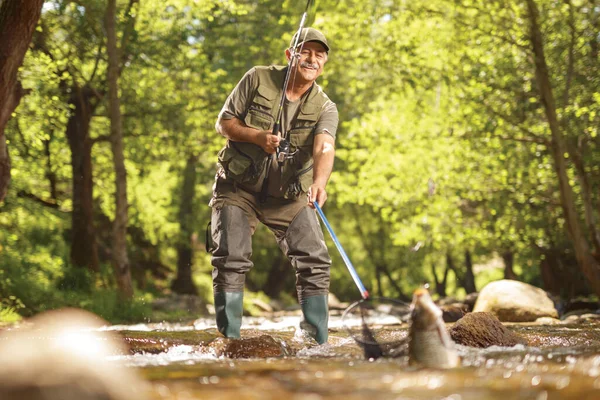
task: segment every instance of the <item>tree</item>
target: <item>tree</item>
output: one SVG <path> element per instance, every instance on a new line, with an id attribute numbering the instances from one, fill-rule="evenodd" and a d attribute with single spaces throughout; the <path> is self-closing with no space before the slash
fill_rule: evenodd
<path id="1" fill-rule="evenodd" d="M 115 170 L 115 215 L 113 223 L 113 248 L 112 259 L 117 283 L 121 297 L 125 299 L 132 299 L 133 291 L 127 247 L 128 207 L 127 192 L 127 174 L 125 168 L 122 121 L 120 106 L 119 87 L 118 81 L 119 79 L 120 61 L 116 29 L 116 0 L 108 0 L 105 24 L 107 36 L 109 103 L 110 131 L 110 139 L 113 156 L 113 162 Z"/>
<path id="2" fill-rule="evenodd" d="M 551 144 L 551 152 L 558 181 L 562 207 L 565 220 L 567 233 L 571 240 L 580 267 L 596 294 L 600 295 L 600 262 L 592 254 L 589 242 L 580 223 L 574 196 L 573 189 L 569 183 L 568 168 L 565 156 L 568 150 L 565 141 L 557 116 L 554 96 L 547 65 L 542 34 L 538 23 L 539 13 L 536 3 L 532 0 L 527 0 L 527 6 L 529 13 L 530 35 L 530 41 L 535 62 L 535 70 L 539 91 L 539 96 L 544 108 L 545 114 L 552 139 Z M 595 235 L 596 229 L 592 224 L 591 229 L 593 241 L 597 243 Z"/>
<path id="3" fill-rule="evenodd" d="M 177 266 L 176 279 L 171 283 L 171 288 L 174 292 L 182 294 L 197 294 L 197 289 L 193 281 L 192 275 L 193 255 L 193 248 L 192 244 L 194 228 L 194 222 L 196 222 L 194 201 L 197 181 L 197 174 L 196 167 L 199 159 L 193 155 L 188 157 L 183 175 L 183 181 L 180 199 L 181 204 L 179 208 L 178 219 L 180 229 L 179 240 L 177 244 Z"/>
<path id="4" fill-rule="evenodd" d="M 0 43 L 0 202 L 5 197 L 10 180 L 10 160 L 4 130 L 9 119 L 19 103 L 23 94 L 23 90 L 17 78 L 17 72 L 22 63 L 41 13 L 43 0 L 33 0 L 28 2 L 0 1 L 0 35 L 2 39 Z"/>

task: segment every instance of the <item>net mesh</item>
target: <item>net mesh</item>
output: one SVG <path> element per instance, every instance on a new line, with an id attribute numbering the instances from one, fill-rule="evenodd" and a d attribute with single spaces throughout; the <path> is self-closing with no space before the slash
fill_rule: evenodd
<path id="1" fill-rule="evenodd" d="M 367 358 L 377 358 L 383 356 L 390 357 L 401 355 L 407 349 L 407 330 L 402 328 L 406 328 L 410 315 L 410 304 L 393 299 L 385 298 L 370 298 L 353 303 L 346 309 L 342 317 L 343 325 L 350 335 L 363 349 Z"/>

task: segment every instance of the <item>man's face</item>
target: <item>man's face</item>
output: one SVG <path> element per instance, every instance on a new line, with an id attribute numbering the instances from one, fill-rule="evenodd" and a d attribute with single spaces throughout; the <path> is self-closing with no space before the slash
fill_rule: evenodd
<path id="1" fill-rule="evenodd" d="M 297 73 L 296 75 L 296 79 L 301 79 L 307 82 L 313 82 L 322 74 L 324 66 L 327 60 L 328 55 L 323 45 L 318 42 L 306 42 L 302 47 L 296 68 Z M 290 55 L 288 50 L 288 60 Z"/>

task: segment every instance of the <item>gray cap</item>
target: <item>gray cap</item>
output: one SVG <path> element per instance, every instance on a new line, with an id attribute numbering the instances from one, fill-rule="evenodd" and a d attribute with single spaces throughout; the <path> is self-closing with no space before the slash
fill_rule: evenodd
<path id="1" fill-rule="evenodd" d="M 312 28 L 303 28 L 300 34 L 300 38 L 298 42 L 298 46 L 302 45 L 303 43 L 315 41 L 323 45 L 328 53 L 330 49 L 328 43 L 327 45 L 327 40 L 324 34 L 316 29 Z M 294 41 L 295 43 L 297 32 L 292 39 L 290 43 L 290 47 L 294 47 Z"/>

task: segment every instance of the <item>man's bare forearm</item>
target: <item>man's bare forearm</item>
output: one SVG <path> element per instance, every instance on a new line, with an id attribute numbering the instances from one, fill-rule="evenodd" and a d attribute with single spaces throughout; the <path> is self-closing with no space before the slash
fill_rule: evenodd
<path id="1" fill-rule="evenodd" d="M 258 145 L 267 153 L 274 153 L 279 143 L 280 139 L 277 135 L 273 135 L 268 131 L 263 131 L 246 126 L 242 120 L 235 118 L 227 119 L 219 118 L 215 126 L 218 133 L 231 141 L 252 143 Z"/>
<path id="2" fill-rule="evenodd" d="M 261 131 L 247 126 L 240 120 L 236 118 L 227 119 L 219 118 L 215 126 L 218 133 L 230 140 L 240 142 L 247 142 L 257 144 L 259 135 Z"/>
<path id="3" fill-rule="evenodd" d="M 329 135 L 324 133 L 316 136 L 313 151 L 314 166 L 313 177 L 313 184 L 317 185 L 320 187 L 325 188 L 331 174 L 333 168 L 335 155 L 335 140 Z"/>

